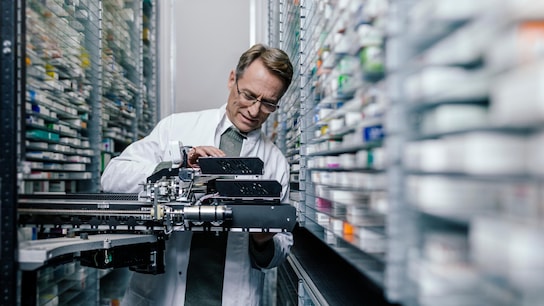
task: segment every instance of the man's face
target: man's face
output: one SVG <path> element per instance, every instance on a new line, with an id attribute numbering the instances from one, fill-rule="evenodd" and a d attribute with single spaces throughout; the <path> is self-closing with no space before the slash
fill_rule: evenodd
<path id="1" fill-rule="evenodd" d="M 256 100 L 273 104 L 277 104 L 282 93 L 283 89 L 283 84 L 280 78 L 269 72 L 260 60 L 257 60 L 248 66 L 245 72 L 241 78 L 236 80 L 235 70 L 230 72 L 228 86 L 230 90 L 226 110 L 229 120 L 242 132 L 249 132 L 259 128 L 265 122 L 269 115 L 266 111 L 264 106 L 259 102 L 255 102 Z"/>

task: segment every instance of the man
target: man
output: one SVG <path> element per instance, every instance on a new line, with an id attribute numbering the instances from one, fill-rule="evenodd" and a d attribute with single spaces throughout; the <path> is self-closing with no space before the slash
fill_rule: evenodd
<path id="1" fill-rule="evenodd" d="M 244 137 L 239 156 L 255 156 L 262 159 L 265 166 L 263 178 L 276 180 L 282 184 L 282 202 L 287 202 L 289 190 L 289 166 L 281 152 L 261 131 L 261 127 L 271 113 L 277 109 L 279 101 L 291 83 L 293 69 L 288 57 L 283 51 L 258 44 L 243 53 L 235 70 L 230 71 L 228 82 L 229 93 L 227 104 L 217 109 L 174 114 L 160 121 L 149 136 L 132 144 L 119 156 L 111 160 L 102 177 L 102 187 L 105 192 L 139 192 L 146 178 L 163 162 L 169 158 L 168 150 L 170 141 L 176 140 L 193 147 L 188 154 L 188 166 L 198 167 L 198 158 L 208 156 L 220 157 L 226 154 L 219 149 L 221 135 L 233 125 Z M 208 283 L 198 285 L 196 292 L 206 292 L 211 294 L 197 294 L 198 302 L 194 302 L 191 294 L 194 285 L 189 286 L 191 275 L 206 271 L 194 271 L 189 264 L 193 232 L 174 232 L 167 242 L 165 256 L 166 273 L 159 275 L 133 274 L 123 301 L 125 305 L 214 305 L 222 299 L 222 305 L 258 305 L 262 293 L 263 269 L 275 267 L 285 259 L 293 242 L 292 235 L 288 233 L 266 234 L 228 233 L 222 290 L 221 285 L 210 288 L 204 288 Z"/>

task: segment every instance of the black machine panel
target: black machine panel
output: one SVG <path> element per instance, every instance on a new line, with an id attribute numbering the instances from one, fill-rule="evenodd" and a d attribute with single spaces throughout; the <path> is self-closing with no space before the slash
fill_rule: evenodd
<path id="1" fill-rule="evenodd" d="M 267 199 L 279 199 L 281 196 L 282 186 L 277 181 L 269 180 L 253 180 L 231 179 L 216 179 L 213 184 L 209 184 L 208 186 L 213 185 L 216 191 L 221 197 L 238 198 Z"/>
<path id="2" fill-rule="evenodd" d="M 241 157 L 224 157 L 220 158 L 212 157 L 201 157 L 198 162 L 201 170 L 201 173 L 207 175 L 263 175 L 264 164 L 262 160 L 256 157 L 255 158 Z"/>

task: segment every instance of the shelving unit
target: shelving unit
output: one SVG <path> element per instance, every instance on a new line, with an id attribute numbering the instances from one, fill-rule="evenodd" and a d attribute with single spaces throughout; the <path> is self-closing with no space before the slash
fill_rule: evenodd
<path id="1" fill-rule="evenodd" d="M 109 160 L 124 149 L 127 145 L 148 133 L 157 121 L 155 46 L 155 3 L 149 0 L 141 1 L 96 0 L 80 1 L 70 1 L 50 0 L 46 1 L 28 0 L 26 4 L 26 71 L 25 136 L 23 166 L 23 182 L 20 189 L 21 193 L 60 192 L 98 192 L 100 187 L 100 175 Z"/>
<path id="2" fill-rule="evenodd" d="M 65 5 L 63 1 L 50 1 L 44 2 L 31 0 L 26 3 L 26 92 L 25 115 L 26 122 L 25 135 L 26 140 L 24 146 L 26 166 L 23 177 L 23 193 L 43 192 L 55 192 L 74 191 L 78 189 L 78 183 L 92 178 L 92 159 L 93 153 L 89 137 L 89 127 L 93 123 L 89 120 L 92 104 L 98 102 L 91 92 L 99 77 L 96 71 L 90 71 L 99 67 L 90 68 L 91 60 L 96 59 L 95 51 L 100 47 L 94 43 L 99 35 L 98 24 L 93 24 L 90 20 L 99 20 L 99 9 L 98 2 L 83 2 L 78 5 Z"/>
<path id="3" fill-rule="evenodd" d="M 298 207 L 300 224 L 382 290 L 388 301 L 405 305 L 534 305 L 544 302 L 541 253 L 543 228 L 542 173 L 543 114 L 539 84 L 542 73 L 542 47 L 544 40 L 544 9 L 539 1 L 436 1 L 430 0 L 302 1 L 270 1 L 270 7 L 278 6 L 279 29 L 271 28 L 271 43 L 289 51 L 299 71 L 291 96 L 282 102 L 285 133 L 285 152 L 292 166 L 292 189 L 291 202 Z M 304 260 L 297 257 L 300 266 L 306 269 Z M 309 281 L 299 275 L 301 283 Z"/>
<path id="4" fill-rule="evenodd" d="M 137 137 L 141 138 L 149 134 L 154 127 L 158 119 L 159 109 L 158 94 L 157 90 L 158 86 L 157 76 L 158 72 L 157 61 L 157 49 L 158 43 L 157 39 L 158 35 L 157 18 L 158 14 L 157 8 L 157 4 L 155 0 L 144 0 L 142 3 L 142 68 L 142 96 L 141 101 L 138 105 L 136 112 L 138 116 L 138 133 Z"/>
<path id="5" fill-rule="evenodd" d="M 404 117 L 395 132 L 403 146 L 399 155 L 402 184 L 398 185 L 404 196 L 396 198 L 397 205 L 413 213 L 413 230 L 406 237 L 406 276 L 411 284 L 402 296 L 406 305 L 435 305 L 446 301 L 453 305 L 542 305 L 542 260 L 539 255 L 542 245 L 542 207 L 539 149 L 542 145 L 542 124 L 544 118 L 539 110 L 538 91 L 534 85 L 541 72 L 539 46 L 544 41 L 543 8 L 541 2 L 495 1 L 464 2 L 444 1 L 396 1 L 399 22 L 405 25 L 391 39 L 391 52 L 397 58 L 391 69 L 391 78 L 396 78 L 399 86 L 394 87 L 396 113 L 391 122 Z"/>
<path id="6" fill-rule="evenodd" d="M 53 267 L 44 268 L 38 271 L 37 280 L 39 291 L 37 292 L 36 305 L 46 306 L 51 305 L 86 305 L 93 306 L 99 304 L 98 298 L 99 282 L 98 270 L 80 266 L 77 262 L 73 262 Z"/>
<path id="7" fill-rule="evenodd" d="M 13 110 L 10 114 L 2 112 L 2 116 L 13 116 L 14 123 L 6 121 L 4 132 L 9 133 L 15 142 L 8 144 L 8 138 L 1 137 L 6 145 L 5 156 L 18 172 L 18 176 L 5 171 L 18 189 L 9 194 L 7 179 L 2 185 L 2 216 L 10 216 L 15 223 L 2 223 L 2 245 L 16 251 L 16 240 L 36 239 L 21 230 L 17 239 L 16 210 L 17 194 L 46 193 L 87 193 L 100 191 L 100 176 L 107 162 L 130 143 L 146 135 L 154 126 L 157 120 L 156 39 L 156 4 L 154 0 L 88 0 L 76 1 L 54 0 L 28 0 L 19 2 L 10 16 L 17 16 L 16 28 L 22 32 L 16 35 L 20 48 L 16 54 L 15 75 L 6 74 L 15 92 L 10 96 L 5 96 L 2 108 Z M 19 271 L 20 281 L 5 268 L 10 264 L 16 269 L 16 260 L 2 250 L 2 288 L 15 288 L 13 294 L 6 290 L 3 304 L 62 305 L 100 305 L 101 278 L 109 271 L 82 267 L 77 261 L 63 262 L 51 262 L 40 270 Z M 18 154 L 12 158 L 8 154 L 11 149 Z M 118 293 L 108 292 L 112 301 Z M 8 123 L 15 126 L 17 130 L 8 128 Z M 52 229 L 51 235 L 62 229 Z M 21 294 L 16 302 L 15 293 Z M 13 205 L 12 214 L 7 210 Z"/>
<path id="8" fill-rule="evenodd" d="M 373 5 L 365 6 L 362 1 L 323 2 L 319 1 L 280 1 L 279 26 L 277 34 L 280 48 L 288 51 L 297 70 L 292 86 L 282 102 L 282 112 L 285 124 L 285 152 L 291 165 L 291 203 L 298 207 L 300 224 L 334 250 L 343 258 L 380 287 L 384 286 L 387 243 L 386 214 L 388 193 L 385 167 L 384 130 L 384 117 L 387 106 L 383 81 L 384 73 L 384 38 L 387 1 L 375 1 Z"/>
<path id="9" fill-rule="evenodd" d="M 103 22 L 104 30 L 102 55 L 104 63 L 103 92 L 103 100 L 105 119 L 102 126 L 103 140 L 106 144 L 105 146 L 115 152 L 120 152 L 135 139 L 138 132 L 136 109 L 141 102 L 142 78 L 141 59 L 142 43 L 142 30 L 140 25 L 141 15 L 137 2 L 133 2 L 127 6 L 121 1 L 107 0 L 103 2 L 105 8 Z"/>
<path id="10" fill-rule="evenodd" d="M 359 2 L 341 1 L 335 4 L 309 1 L 301 3 L 305 17 L 302 22 L 302 39 L 305 43 L 301 47 L 304 58 L 301 64 L 305 77 L 301 87 L 307 98 L 302 101 L 301 115 L 303 127 L 301 143 L 301 154 L 304 158 L 303 166 L 305 190 L 305 227 L 328 244 L 358 269 L 379 285 L 383 285 L 386 245 L 385 209 L 387 205 L 387 189 L 384 170 L 383 129 L 383 119 L 386 106 L 382 83 L 384 62 L 383 45 L 383 23 L 387 7 L 375 11 Z M 374 58 L 367 58 L 372 52 Z"/>

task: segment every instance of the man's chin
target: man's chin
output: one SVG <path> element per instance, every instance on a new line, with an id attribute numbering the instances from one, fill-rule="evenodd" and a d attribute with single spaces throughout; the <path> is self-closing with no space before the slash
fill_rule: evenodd
<path id="1" fill-rule="evenodd" d="M 239 120 L 236 125 L 238 129 L 242 132 L 246 133 L 254 130 L 259 128 L 260 125 L 257 124 L 246 119 L 241 119 L 243 120 Z"/>
<path id="2" fill-rule="evenodd" d="M 245 125 L 246 124 L 243 124 L 239 127 L 238 127 L 241 132 L 244 133 L 248 133 L 256 129 L 257 129 L 257 127 Z"/>

